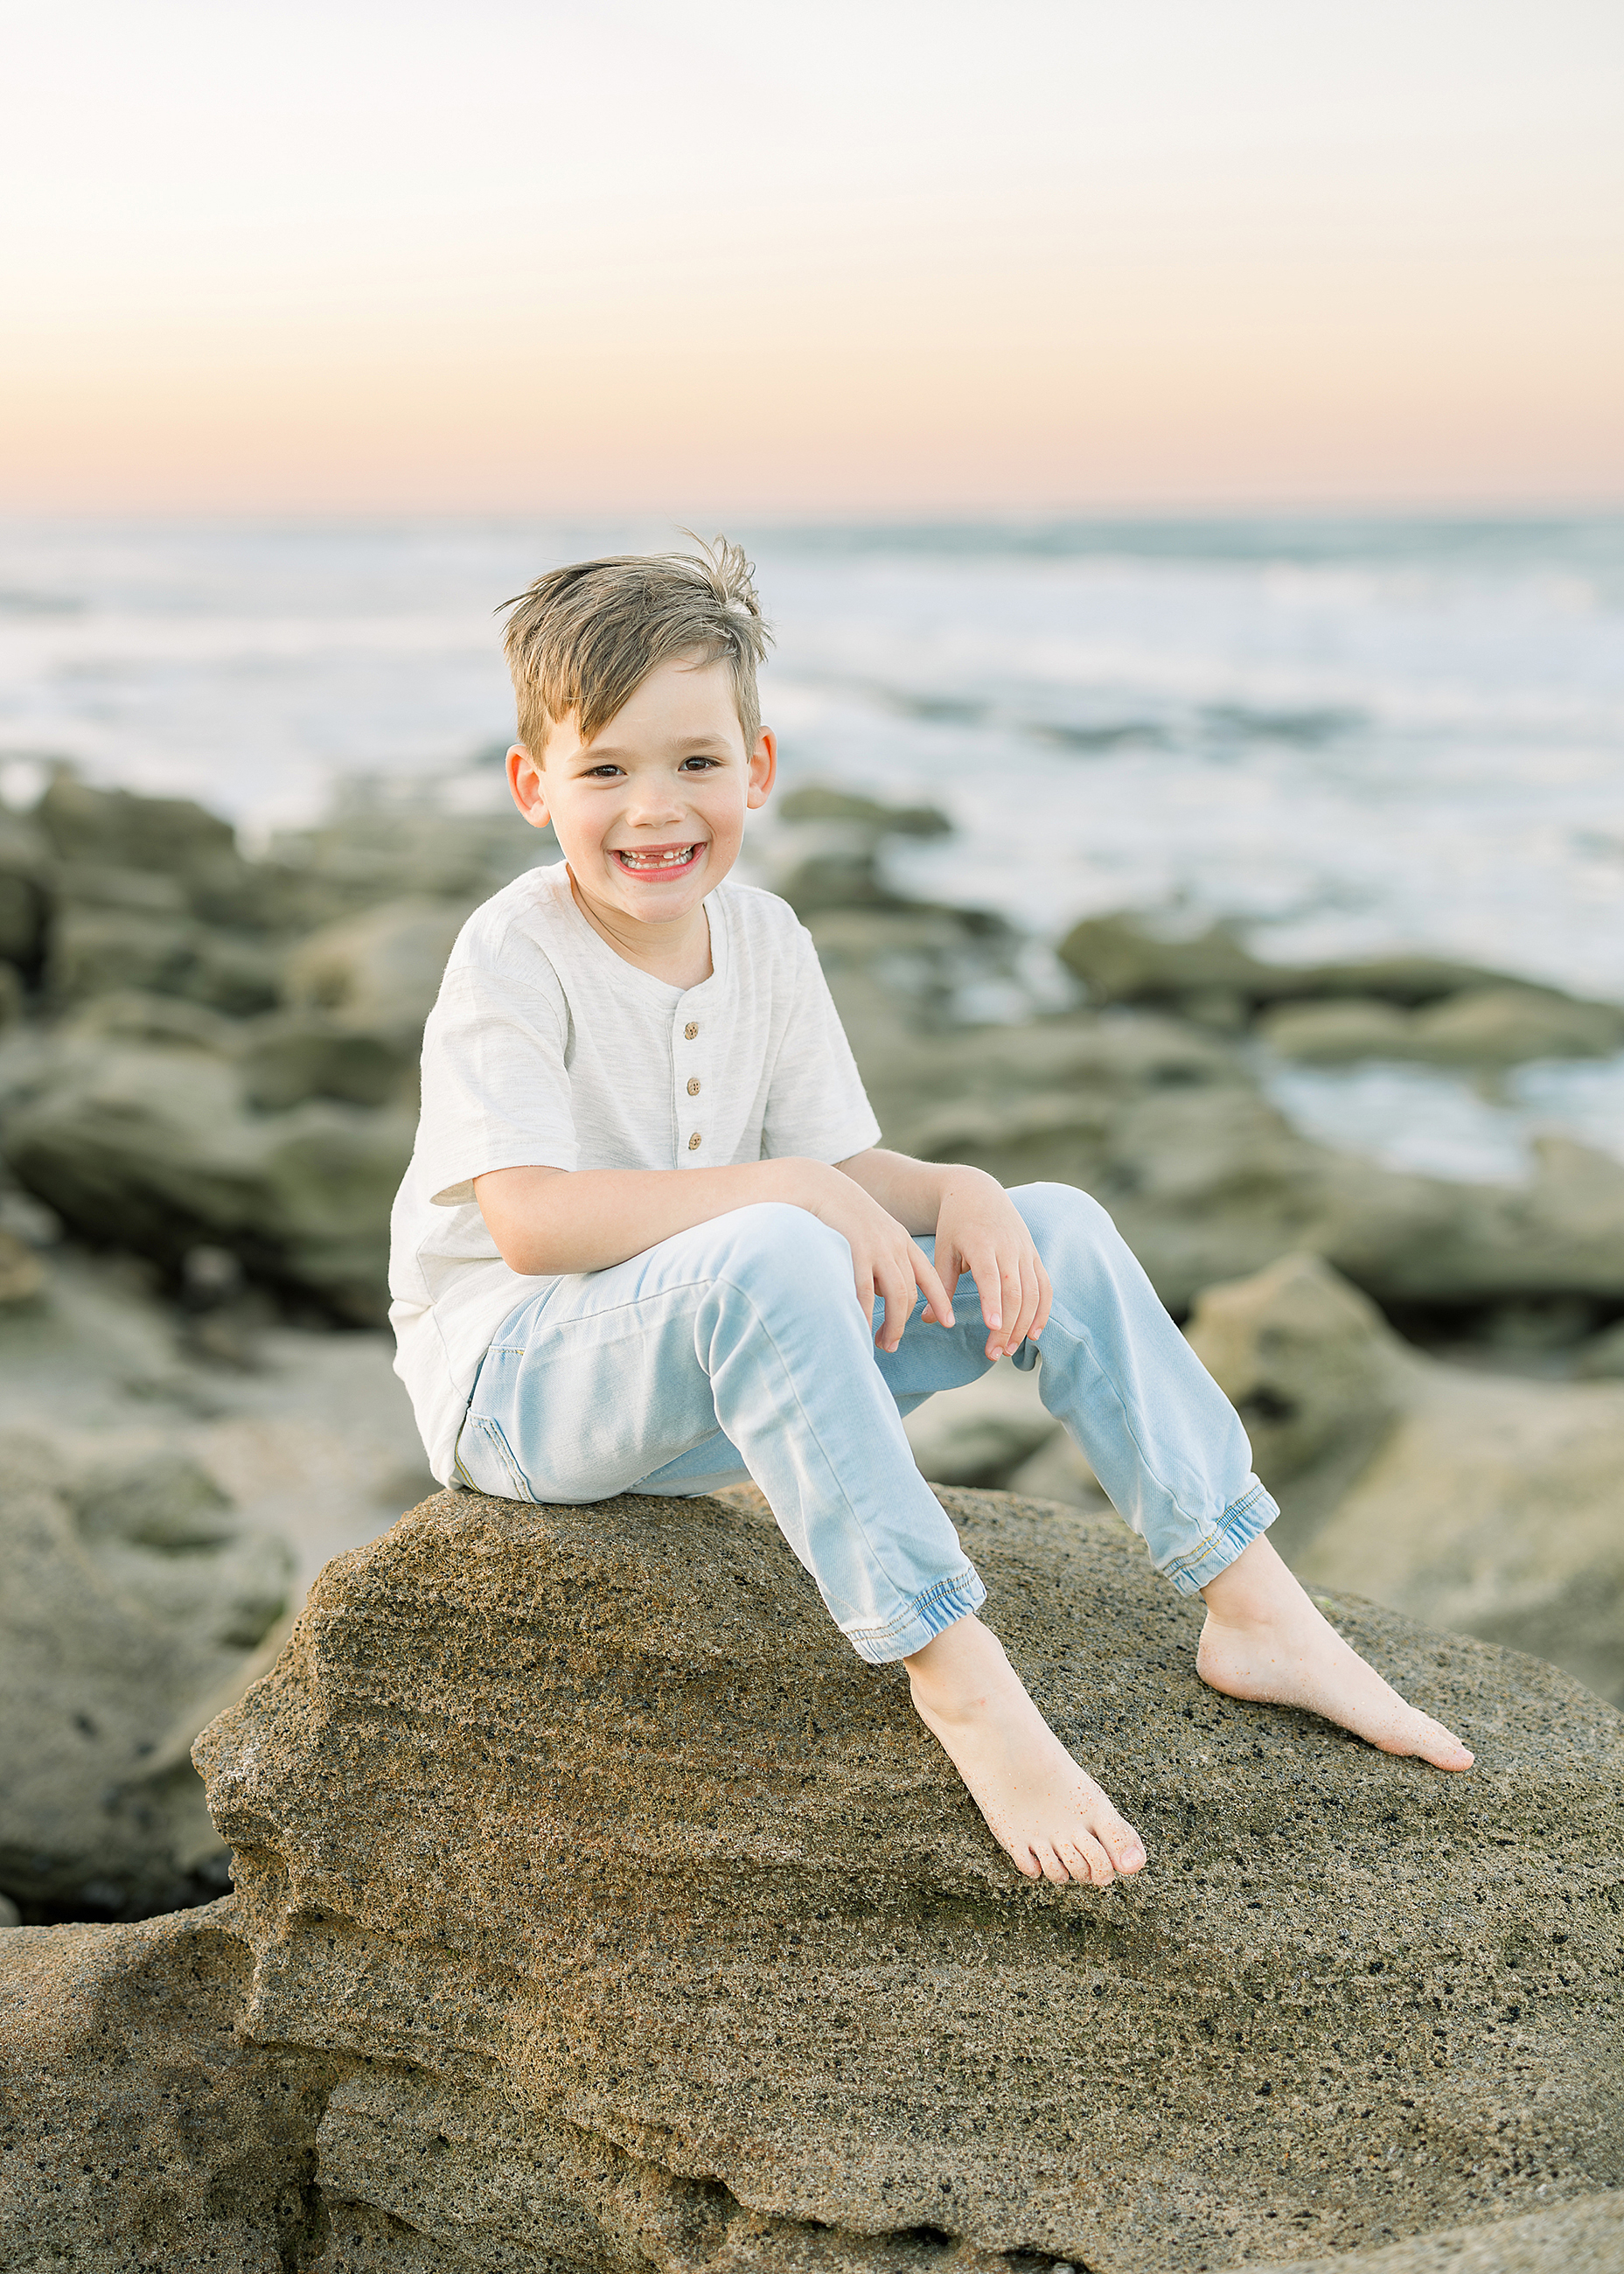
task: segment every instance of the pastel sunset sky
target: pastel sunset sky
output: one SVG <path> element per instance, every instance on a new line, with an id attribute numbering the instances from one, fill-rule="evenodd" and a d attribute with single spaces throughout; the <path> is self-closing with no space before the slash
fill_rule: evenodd
<path id="1" fill-rule="evenodd" d="M 0 508 L 19 511 L 633 511 L 872 515 L 1161 506 L 1606 505 L 1624 501 L 1624 6 L 1609 0 L 0 0 Z"/>

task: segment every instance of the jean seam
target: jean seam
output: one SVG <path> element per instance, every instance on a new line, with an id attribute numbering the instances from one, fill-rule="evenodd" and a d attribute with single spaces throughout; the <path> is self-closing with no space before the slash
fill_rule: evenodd
<path id="1" fill-rule="evenodd" d="M 839 1490 L 841 1499 L 874 1568 L 878 1570 L 898 1597 L 906 1601 L 902 1589 L 885 1566 L 871 1540 L 862 1518 L 839 1480 L 838 1472 L 801 1401 L 794 1384 L 793 1372 L 784 1358 L 752 1292 L 718 1272 L 709 1284 L 727 1285 L 747 1303 L 756 1319 L 763 1337 L 771 1350 L 810 1440 L 814 1443 Z M 930 1489 L 921 1477 L 921 1481 L 927 1492 Z"/>
<path id="2" fill-rule="evenodd" d="M 1226 1539 L 1254 1509 L 1259 1501 L 1271 1499 L 1266 1489 L 1259 1481 L 1224 1510 L 1218 1523 L 1202 1540 L 1198 1549 L 1186 1552 L 1162 1567 L 1162 1575 L 1170 1579 L 1198 1566 L 1207 1559 L 1213 1549 Z"/>
<path id="3" fill-rule="evenodd" d="M 1049 1327 L 1058 1321 L 1072 1341 L 1086 1351 L 1098 1379 L 1108 1390 L 1116 1406 L 1125 1431 L 1137 1451 L 1142 1469 L 1184 1523 L 1199 1524 L 1205 1519 L 1190 1516 L 1181 1499 L 1150 1461 L 1131 1413 L 1114 1381 L 1099 1357 L 1096 1344 L 1089 1332 L 1056 1303 L 1051 1305 Z M 1228 1510 L 1220 1514 L 1220 1525 L 1228 1518 Z"/>
<path id="4" fill-rule="evenodd" d="M 500 1456 L 505 1462 L 511 1473 L 511 1480 L 522 1488 L 522 1495 L 532 1504 L 536 1504 L 536 1497 L 526 1473 L 518 1463 L 500 1423 L 492 1415 L 477 1416 L 470 1414 L 469 1418 L 479 1428 L 495 1439 Z"/>
<path id="5" fill-rule="evenodd" d="M 970 1592 L 968 1582 L 985 1586 L 973 1564 L 966 1563 L 961 1572 L 939 1581 L 914 1597 L 908 1604 L 906 1615 L 899 1615 L 883 1627 L 845 1629 L 849 1639 L 880 1645 L 904 1631 L 932 1606 L 956 1593 Z"/>

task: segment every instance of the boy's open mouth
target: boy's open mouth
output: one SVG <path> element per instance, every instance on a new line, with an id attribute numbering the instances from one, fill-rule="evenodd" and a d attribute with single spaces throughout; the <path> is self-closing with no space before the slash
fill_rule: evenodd
<path id="1" fill-rule="evenodd" d="M 687 846 L 637 851 L 613 847 L 614 858 L 627 871 L 643 875 L 669 873 L 692 864 L 701 848 L 696 843 Z"/>

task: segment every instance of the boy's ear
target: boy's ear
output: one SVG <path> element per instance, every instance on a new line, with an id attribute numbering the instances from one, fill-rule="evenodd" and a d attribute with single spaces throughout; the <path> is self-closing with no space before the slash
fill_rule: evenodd
<path id="1" fill-rule="evenodd" d="M 543 830 L 550 825 L 543 771 L 523 743 L 515 743 L 507 752 L 506 765 L 507 778 L 514 802 L 528 825 Z"/>
<path id="2" fill-rule="evenodd" d="M 748 762 L 748 786 L 746 805 L 751 809 L 758 809 L 765 803 L 776 779 L 777 760 L 776 737 L 771 729 L 763 728 Z"/>

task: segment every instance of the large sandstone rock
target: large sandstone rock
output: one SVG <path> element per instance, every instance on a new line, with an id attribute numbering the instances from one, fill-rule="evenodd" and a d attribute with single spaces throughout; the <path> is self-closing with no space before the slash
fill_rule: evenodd
<path id="1" fill-rule="evenodd" d="M 101 1468 L 68 1464 L 47 1441 L 13 1431 L 0 1441 L 0 1888 L 28 1902 L 79 1901 L 93 1911 L 118 1911 L 184 1899 L 184 1883 L 220 1850 L 185 1751 L 192 1734 L 254 1668 L 255 1653 L 284 1610 L 292 1560 L 278 1538 L 238 1525 L 222 1492 L 195 1464 L 175 1454 Z"/>
<path id="2" fill-rule="evenodd" d="M 1619 1947 L 1624 1722 L 1556 1670 L 1346 1601 L 1333 1608 L 1362 1648 L 1477 1746 L 1478 1771 L 1455 1781 L 1369 1751 L 1305 1718 L 1215 1698 L 1192 1675 L 1198 1613 L 1154 1578 L 1123 1529 L 1004 1496 L 945 1495 L 994 1592 L 989 1613 L 1049 1713 L 1137 1816 L 1153 1856 L 1146 1880 L 1104 1894 L 1031 1886 L 1004 1860 L 908 1704 L 904 1675 L 857 1661 L 753 1496 L 545 1510 L 443 1494 L 323 1575 L 278 1665 L 198 1745 L 217 1823 L 236 1850 L 237 1897 L 180 1921 L 0 1936 L 0 2025 L 18 2157 L 0 2233 L 18 2266 L 307 2269 L 313 2274 L 457 2274 L 460 2269 L 959 2270 L 1057 2261 L 1101 2274 L 1156 2274 L 1347 2249 L 1553 2210 L 1571 2239 L 1624 2172 Z"/>
<path id="3" fill-rule="evenodd" d="M 1413 1616 L 1547 1657 L 1624 1706 L 1624 1382 L 1553 1382 L 1483 1373 L 1433 1361 L 1400 1342 L 1371 1305 L 1316 1259 L 1297 1257 L 1239 1284 L 1209 1290 L 1196 1305 L 1191 1341 L 1247 1422 L 1259 1469 L 1282 1502 L 1274 1539 L 1306 1582 L 1371 1596 Z"/>
<path id="4" fill-rule="evenodd" d="M 283 2274 L 313 2266 L 327 2233 L 326 2210 L 313 2180 L 315 2128 L 341 2063 L 289 2059 L 243 2043 L 236 2033 L 252 1969 L 248 1949 L 230 1927 L 230 1899 L 204 1908 L 127 1926 L 22 1928 L 0 1938 L 0 2266 L 16 2274 Z"/>

